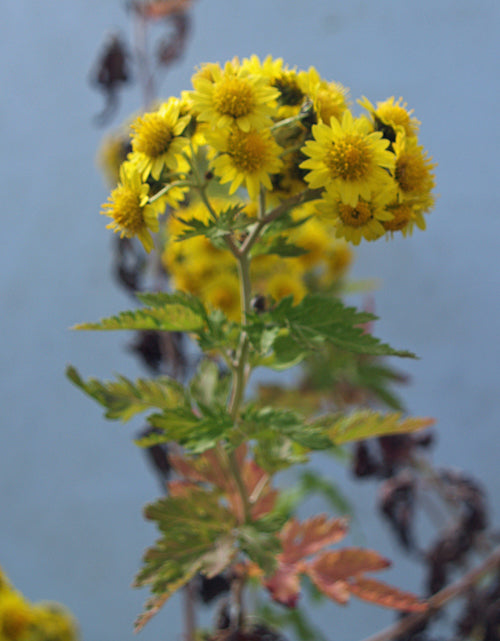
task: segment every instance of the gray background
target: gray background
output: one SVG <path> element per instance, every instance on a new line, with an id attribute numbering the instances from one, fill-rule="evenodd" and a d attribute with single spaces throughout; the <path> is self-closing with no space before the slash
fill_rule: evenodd
<path id="1" fill-rule="evenodd" d="M 98 407 L 72 387 L 63 376 L 65 364 L 72 361 L 86 375 L 138 374 L 138 366 L 124 349 L 128 339 L 122 335 L 76 334 L 67 330 L 73 323 L 112 314 L 130 303 L 110 277 L 110 236 L 98 211 L 108 194 L 93 163 L 101 133 L 91 125 L 91 116 L 101 108 L 101 97 L 90 90 L 86 77 L 108 28 L 129 29 L 123 4 L 114 0 L 6 1 L 2 6 L 0 87 L 2 238 L 0 257 L 1 316 L 2 422 L 0 433 L 0 563 L 29 598 L 64 601 L 79 618 L 86 641 L 132 640 L 132 622 L 146 595 L 129 588 L 143 548 L 154 539 L 153 529 L 140 518 L 142 504 L 158 495 L 156 484 L 131 440 L 138 425 L 106 424 Z M 377 334 L 395 346 L 415 350 L 422 360 L 399 363 L 414 379 L 404 394 L 410 413 L 437 417 L 439 438 L 434 461 L 465 468 L 483 480 L 498 524 L 498 330 L 500 273 L 497 267 L 500 228 L 498 186 L 498 34 L 500 7 L 497 1 L 390 0 L 341 2 L 198 0 L 193 9 L 194 30 L 185 57 L 162 84 L 162 96 L 176 95 L 189 86 L 193 67 L 203 61 L 224 61 L 234 55 L 270 54 L 302 69 L 314 64 L 322 75 L 350 86 L 353 99 L 366 94 L 373 101 L 402 95 L 422 122 L 421 141 L 439 163 L 437 176 L 439 199 L 426 233 L 416 232 L 413 238 L 362 245 L 357 252 L 355 277 L 379 277 L 382 286 L 376 295 Z M 322 464 L 354 498 L 363 531 L 370 545 L 396 559 L 396 568 L 384 576 L 405 588 L 419 590 L 421 576 L 413 563 L 398 556 L 393 543 L 375 517 L 373 485 L 351 486 L 347 471 L 329 461 Z M 358 640 L 393 621 L 391 612 L 353 602 L 346 610 L 329 603 L 315 617 L 332 639 Z M 143 640 L 180 639 L 179 601 L 175 596 L 162 612 L 140 635 Z M 120 112 L 121 119 L 140 106 L 138 90 L 127 90 Z"/>

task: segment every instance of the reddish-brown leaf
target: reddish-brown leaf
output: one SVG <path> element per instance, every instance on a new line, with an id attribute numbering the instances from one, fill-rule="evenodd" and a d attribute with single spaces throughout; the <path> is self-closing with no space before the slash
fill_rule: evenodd
<path id="1" fill-rule="evenodd" d="M 280 557 L 283 563 L 291 564 L 303 559 L 306 557 L 314 554 L 327 545 L 335 543 L 343 539 L 347 533 L 348 525 L 347 519 L 342 518 L 328 519 L 326 515 L 322 514 L 311 518 L 301 523 L 294 519 L 289 520 L 281 532 L 281 537 L 283 551 Z"/>
<path id="2" fill-rule="evenodd" d="M 136 11 L 144 17 L 150 19 L 158 19 L 166 17 L 174 13 L 186 11 L 191 7 L 192 0 L 152 0 L 154 1 L 143 3 L 135 2 L 133 6 Z"/>
<path id="3" fill-rule="evenodd" d="M 353 595 L 366 601 L 372 602 L 378 605 L 405 611 L 419 612 L 427 610 L 427 604 L 411 593 L 402 591 L 394 587 L 370 578 L 360 577 L 354 577 L 349 583 L 349 589 Z"/>
<path id="4" fill-rule="evenodd" d="M 317 556 L 313 561 L 307 565 L 307 572 L 322 576 L 326 580 L 335 581 L 348 579 L 357 574 L 385 569 L 391 565 L 391 562 L 374 551 L 361 548 L 346 548 L 336 551 L 329 551 Z"/>
<path id="5" fill-rule="evenodd" d="M 300 578 L 297 566 L 294 564 L 290 565 L 286 564 L 280 564 L 279 568 L 270 579 L 265 582 L 265 586 L 269 591 L 273 599 L 277 602 L 291 608 L 295 608 L 300 594 Z"/>

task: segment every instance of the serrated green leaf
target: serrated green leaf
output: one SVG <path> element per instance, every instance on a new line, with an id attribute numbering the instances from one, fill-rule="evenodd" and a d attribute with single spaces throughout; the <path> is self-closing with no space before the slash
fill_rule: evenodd
<path id="1" fill-rule="evenodd" d="M 206 237 L 213 241 L 223 237 L 234 232 L 245 229 L 251 225 L 255 224 L 255 219 L 247 217 L 243 212 L 245 205 L 241 204 L 234 204 L 219 212 L 216 219 L 210 218 L 205 222 L 195 218 L 186 219 L 179 216 L 175 217 L 186 227 L 176 239 L 180 241 L 197 236 L 201 235 Z"/>
<path id="2" fill-rule="evenodd" d="M 276 255 L 287 258 L 288 257 L 297 257 L 308 253 L 308 250 L 291 243 L 284 237 L 278 236 L 269 243 L 268 244 L 260 243 L 256 245 L 254 251 L 252 252 L 252 256 L 265 255 Z"/>
<path id="3" fill-rule="evenodd" d="M 263 314 L 257 319 L 251 319 L 248 329 L 250 335 L 254 336 L 254 345 L 257 331 L 263 332 L 263 327 L 268 331 L 274 328 L 280 329 L 272 345 L 274 352 L 273 356 L 262 359 L 259 363 L 277 369 L 284 369 L 299 363 L 309 354 L 322 348 L 326 341 L 342 350 L 359 354 L 382 355 L 395 355 L 407 357 L 415 357 L 411 352 L 396 350 L 366 332 L 364 326 L 377 317 L 367 312 L 360 312 L 351 307 L 347 307 L 338 299 L 318 294 L 309 294 L 295 307 L 291 296 L 282 299 L 274 308 Z"/>
<path id="4" fill-rule="evenodd" d="M 270 407 L 257 407 L 250 405 L 242 412 L 240 427 L 249 437 L 258 441 L 261 434 L 266 438 L 267 434 L 274 433 L 281 437 L 285 437 L 305 448 L 312 450 L 328 449 L 334 445 L 328 436 L 323 426 L 312 423 L 307 423 L 297 412 Z"/>
<path id="5" fill-rule="evenodd" d="M 198 488 L 177 496 L 173 496 L 160 499 L 144 508 L 146 518 L 155 521 L 162 537 L 144 553 L 144 565 L 135 579 L 135 586 L 139 587 L 149 585 L 153 594 L 157 595 L 150 602 L 143 617 L 148 618 L 148 610 L 157 605 L 163 605 L 170 595 L 184 585 L 199 571 L 211 576 L 221 571 L 230 564 L 236 552 L 235 536 L 231 533 L 236 524 L 234 516 L 220 503 L 217 493 Z"/>
<path id="6" fill-rule="evenodd" d="M 429 427 L 434 424 L 434 419 L 428 418 L 402 418 L 401 413 L 384 414 L 367 410 L 360 410 L 349 415 L 329 417 L 322 417 L 319 421 L 333 442 L 338 445 L 349 442 L 387 435 L 412 432 Z"/>
<path id="7" fill-rule="evenodd" d="M 234 425 L 233 421 L 224 407 L 218 407 L 209 411 L 209 408 L 200 405 L 200 409 L 206 411 L 199 416 L 195 415 L 190 408 L 182 408 L 169 410 L 148 416 L 148 421 L 152 426 L 162 431 L 162 436 L 154 436 L 165 441 L 175 441 L 193 453 L 200 453 L 212 448 L 230 433 Z M 161 440 L 155 442 L 162 442 Z"/>
<path id="8" fill-rule="evenodd" d="M 86 330 L 146 330 L 169 331 L 194 331 L 199 330 L 206 324 L 206 313 L 201 303 L 196 297 L 179 293 L 174 294 L 162 293 L 153 294 L 149 293 L 138 295 L 148 307 L 136 310 L 123 311 L 117 315 L 102 319 L 97 322 L 84 323 L 76 325 L 73 329 Z"/>
<path id="9" fill-rule="evenodd" d="M 66 372 L 67 377 L 78 387 L 107 409 L 105 416 L 109 419 L 127 421 L 136 414 L 152 409 L 169 409 L 187 405 L 185 393 L 181 385 L 176 381 L 167 377 L 159 377 L 155 379 L 137 379 L 134 383 L 123 376 L 118 376 L 116 381 L 100 381 L 94 378 L 90 378 L 85 382 L 75 368 L 68 365 Z"/>
<path id="10" fill-rule="evenodd" d="M 281 551 L 281 544 L 278 538 L 274 533 L 260 530 L 258 521 L 254 523 L 247 524 L 239 528 L 238 537 L 240 549 L 248 555 L 249 559 L 258 565 L 262 570 L 266 576 L 273 574 L 277 567 L 277 556 Z"/>

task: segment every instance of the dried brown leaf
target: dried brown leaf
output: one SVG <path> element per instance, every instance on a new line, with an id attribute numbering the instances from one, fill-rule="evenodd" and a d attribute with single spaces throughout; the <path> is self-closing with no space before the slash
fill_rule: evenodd
<path id="1" fill-rule="evenodd" d="M 388 608 L 401 610 L 409 612 L 422 612 L 427 610 L 427 604 L 412 593 L 402 591 L 394 587 L 374 579 L 362 577 L 355 577 L 349 581 L 349 589 L 351 593 L 359 598 Z"/>

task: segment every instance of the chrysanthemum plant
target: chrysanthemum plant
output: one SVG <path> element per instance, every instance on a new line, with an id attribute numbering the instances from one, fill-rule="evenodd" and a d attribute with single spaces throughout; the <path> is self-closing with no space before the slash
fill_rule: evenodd
<path id="1" fill-rule="evenodd" d="M 101 212 L 112 219 L 108 227 L 128 238 L 137 237 L 147 251 L 159 255 L 174 291 L 136 294 L 143 307 L 78 327 L 87 330 L 148 330 L 187 333 L 197 344 L 201 355 L 194 372 L 184 382 L 164 376 L 148 380 L 84 381 L 73 367 L 67 371 L 72 381 L 106 407 L 107 418 L 126 420 L 140 412 L 148 412 L 149 435 L 137 442 L 146 448 L 167 442 L 176 479 L 167 482 L 167 495 L 144 508 L 146 517 L 158 523 L 159 539 L 146 553 L 135 585 L 150 587 L 152 595 L 137 623 L 140 629 L 172 595 L 200 574 L 210 578 L 224 574 L 232 588 L 228 627 L 243 634 L 248 624 L 241 604 L 244 586 L 259 584 L 272 600 L 293 609 L 298 603 L 302 577 L 335 602 L 345 604 L 351 595 L 402 611 L 425 609 L 425 602 L 365 575 L 387 567 L 389 562 L 373 550 L 356 547 L 330 548 L 345 538 L 349 524 L 343 515 L 319 515 L 298 521 L 289 493 L 275 483 L 276 473 L 304 462 L 316 451 L 338 451 L 344 444 L 369 437 L 413 431 L 428 426 L 432 421 L 362 408 L 347 413 L 326 397 L 311 410 L 298 388 L 287 394 L 247 395 L 249 380 L 257 367 L 281 371 L 306 363 L 327 363 L 340 368 L 386 356 L 412 357 L 411 352 L 394 349 L 369 333 L 374 315 L 345 306 L 340 297 L 342 280 L 352 254 L 348 246 L 425 228 L 424 214 L 433 207 L 433 163 L 418 142 L 418 122 L 402 101 L 391 98 L 374 106 L 365 98 L 358 102 L 366 113 L 354 116 L 344 87 L 322 79 L 316 70 L 298 71 L 270 58 L 262 62 L 254 56 L 247 60 L 203 65 L 193 76 L 193 89 L 136 118 L 131 127 L 131 149 L 120 169 L 120 180 Z"/>

